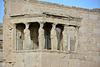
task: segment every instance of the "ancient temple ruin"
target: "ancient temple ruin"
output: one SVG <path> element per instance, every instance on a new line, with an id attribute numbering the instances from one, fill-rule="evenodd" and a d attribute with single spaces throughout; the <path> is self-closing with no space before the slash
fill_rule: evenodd
<path id="1" fill-rule="evenodd" d="M 100 18 L 100 11 L 96 11 L 99 9 L 92 10 L 74 7 L 70 7 L 68 6 L 51 3 L 33 0 L 4 0 L 5 4 L 5 13 L 3 21 L 3 52 L 2 63 L 2 67 L 86 67 L 98 67 L 100 66 L 99 62 L 100 62 L 100 38 L 98 38 L 100 34 Z"/>
<path id="2" fill-rule="evenodd" d="M 80 22 L 81 18 L 77 18 L 68 16 L 69 15 L 63 16 L 65 15 L 60 15 L 52 14 L 44 12 L 40 12 L 42 13 L 36 13 L 31 15 L 29 14 L 30 15 L 25 15 L 22 17 L 27 18 L 30 16 L 34 16 L 30 18 L 30 21 L 24 22 L 23 21 L 14 23 L 13 25 L 14 25 L 13 27 L 15 32 L 14 33 L 15 36 L 13 37 L 15 38 L 14 41 L 16 42 L 14 42 L 16 50 L 36 50 L 40 49 L 39 50 L 43 49 L 44 51 L 44 49 L 49 50 L 67 51 L 75 51 L 77 50 L 78 40 L 78 30 L 79 28 Z M 70 24 L 68 24 L 70 19 L 73 19 L 71 18 L 76 19 L 73 21 L 78 22 L 76 23 L 74 24 L 76 25 Z M 11 16 L 12 18 L 14 17 L 18 18 L 17 17 L 21 17 L 19 16 L 13 15 L 15 16 Z M 61 22 L 62 20 L 63 22 L 63 23 Z M 34 19 L 36 20 L 31 20 Z M 57 23 L 56 21 L 57 19 Z M 77 24 L 77 23 L 79 23 L 79 24 Z"/>

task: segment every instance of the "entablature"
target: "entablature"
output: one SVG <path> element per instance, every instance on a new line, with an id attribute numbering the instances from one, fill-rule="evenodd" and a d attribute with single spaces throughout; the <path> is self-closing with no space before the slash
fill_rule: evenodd
<path id="1" fill-rule="evenodd" d="M 30 14 L 19 14 L 15 15 L 17 14 L 9 16 L 11 17 L 11 22 L 14 23 L 19 23 L 32 22 L 48 22 L 52 23 L 61 24 L 71 25 L 80 26 L 80 25 L 82 18 L 78 17 L 73 17 L 66 14 L 67 15 L 61 14 L 52 13 L 46 12 L 36 12 L 38 13 Z"/>

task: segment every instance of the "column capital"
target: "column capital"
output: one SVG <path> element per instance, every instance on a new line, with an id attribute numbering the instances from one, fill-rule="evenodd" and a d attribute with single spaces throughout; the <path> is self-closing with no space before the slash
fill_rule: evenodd
<path id="1" fill-rule="evenodd" d="M 28 29 L 30 24 L 29 23 L 25 23 L 26 29 Z"/>
<path id="2" fill-rule="evenodd" d="M 55 29 L 57 24 L 53 23 L 52 25 L 52 29 Z"/>
<path id="3" fill-rule="evenodd" d="M 40 24 L 40 28 L 43 28 L 44 24 L 45 23 L 38 23 Z"/>
<path id="4" fill-rule="evenodd" d="M 44 25 L 44 22 L 41 22 L 38 24 L 43 25 Z"/>
<path id="5" fill-rule="evenodd" d="M 54 23 L 51 25 L 57 25 L 59 23 Z"/>

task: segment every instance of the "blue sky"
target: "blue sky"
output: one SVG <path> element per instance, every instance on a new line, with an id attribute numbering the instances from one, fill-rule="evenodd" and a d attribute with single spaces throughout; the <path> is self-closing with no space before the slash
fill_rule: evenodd
<path id="1" fill-rule="evenodd" d="M 100 8 L 100 0 L 39 0 L 41 1 L 45 1 L 54 3 L 67 5 L 70 6 L 74 6 L 84 8 L 91 9 L 96 8 Z"/>
<path id="2" fill-rule="evenodd" d="M 4 11 L 4 4 L 3 0 L 0 0 L 0 23 L 4 22 L 3 21 Z"/>
<path id="3" fill-rule="evenodd" d="M 100 0 L 41 0 L 39 1 L 44 1 L 54 3 L 66 5 L 70 6 L 74 6 L 84 8 L 91 9 L 96 8 L 100 8 Z M 4 4 L 3 0 L 0 0 L 0 23 L 4 22 L 3 21 L 4 11 Z"/>

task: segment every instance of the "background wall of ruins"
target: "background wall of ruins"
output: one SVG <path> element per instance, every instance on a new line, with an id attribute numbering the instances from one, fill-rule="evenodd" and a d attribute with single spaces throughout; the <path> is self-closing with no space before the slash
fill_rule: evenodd
<path id="1" fill-rule="evenodd" d="M 5 2 L 5 8 L 4 25 L 4 36 L 3 34 L 4 42 L 3 46 L 4 48 L 4 56 L 6 64 L 5 67 L 11 67 L 9 66 L 16 67 L 66 67 L 64 66 L 69 67 L 100 67 L 100 12 L 92 10 L 80 8 L 72 7 L 70 7 L 62 5 L 55 4 L 43 2 L 36 2 L 32 0 L 27 1 L 27 0 L 24 1 L 20 0 L 4 0 Z M 80 30 L 79 28 L 79 39 L 78 52 L 76 53 L 67 53 L 69 54 L 54 52 L 43 52 L 35 51 L 37 52 L 29 51 L 25 51 L 13 52 L 13 44 L 11 42 L 13 38 L 12 33 L 13 26 L 11 26 L 10 20 L 14 19 L 9 16 L 15 15 L 19 15 L 28 14 L 40 13 L 38 12 L 47 12 L 59 14 L 67 14 L 71 16 L 77 17 L 81 17 L 82 18 Z M 22 19 L 20 18 L 13 18 L 18 20 L 14 22 L 20 21 L 17 19 Z M 9 46 L 9 50 L 8 48 Z"/>

